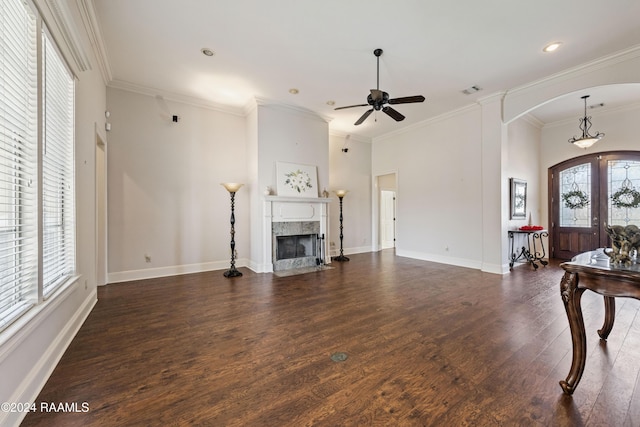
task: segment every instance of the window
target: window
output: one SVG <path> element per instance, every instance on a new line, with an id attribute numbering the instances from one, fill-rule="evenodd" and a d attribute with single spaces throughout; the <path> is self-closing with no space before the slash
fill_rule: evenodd
<path id="1" fill-rule="evenodd" d="M 608 161 L 608 211 L 609 215 L 608 220 L 608 224 L 626 226 L 630 224 L 636 224 L 640 223 L 640 192 L 637 191 L 640 187 L 640 161 L 636 161 L 628 159 L 621 160 L 612 160 Z"/>
<path id="2" fill-rule="evenodd" d="M 35 305 L 41 302 L 75 273 L 74 179 L 73 142 L 74 118 L 74 81 L 49 36 L 41 29 L 41 21 L 31 8 L 19 0 L 1 0 L 0 5 L 0 331 Z M 42 133 L 37 131 L 42 123 Z"/>
<path id="3" fill-rule="evenodd" d="M 74 127 L 74 82 L 47 34 L 43 32 L 44 66 L 44 80 L 43 84 L 44 102 L 42 163 L 43 261 L 43 289 L 45 297 L 72 274 L 75 268 L 74 215 L 74 199 L 73 195 L 74 169 L 73 131 Z"/>
<path id="4" fill-rule="evenodd" d="M 591 167 L 589 163 L 586 163 L 564 170 L 560 172 L 560 227 L 591 227 Z"/>

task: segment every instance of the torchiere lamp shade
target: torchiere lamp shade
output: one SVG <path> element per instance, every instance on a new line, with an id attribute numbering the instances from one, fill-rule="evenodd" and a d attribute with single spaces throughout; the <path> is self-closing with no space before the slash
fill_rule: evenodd
<path id="1" fill-rule="evenodd" d="M 221 183 L 221 185 L 225 187 L 225 189 L 231 193 L 234 193 L 238 191 L 244 184 L 240 183 Z"/>

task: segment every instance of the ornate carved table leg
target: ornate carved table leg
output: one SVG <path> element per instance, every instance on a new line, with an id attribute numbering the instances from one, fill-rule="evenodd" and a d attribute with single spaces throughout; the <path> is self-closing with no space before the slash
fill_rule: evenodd
<path id="1" fill-rule="evenodd" d="M 561 294 L 569 322 L 572 340 L 573 352 L 572 362 L 570 371 L 565 380 L 560 381 L 560 385 L 566 394 L 572 394 L 579 382 L 584 371 L 587 351 L 586 346 L 586 336 L 581 306 L 581 297 L 585 289 L 578 289 L 578 275 L 573 273 L 565 272 L 560 285 Z"/>
<path id="2" fill-rule="evenodd" d="M 607 339 L 613 327 L 615 319 L 615 298 L 604 296 L 605 312 L 605 318 L 603 326 L 600 330 L 597 331 L 601 339 Z"/>

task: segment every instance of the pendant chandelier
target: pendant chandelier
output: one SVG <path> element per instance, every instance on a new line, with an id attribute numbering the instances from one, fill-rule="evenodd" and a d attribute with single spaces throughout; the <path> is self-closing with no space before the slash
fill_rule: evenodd
<path id="1" fill-rule="evenodd" d="M 574 136 L 567 141 L 581 148 L 588 148 L 592 146 L 604 136 L 604 133 L 596 132 L 596 135 L 592 136 L 589 134 L 589 130 L 592 126 L 591 121 L 591 117 L 587 117 L 587 98 L 591 95 L 586 95 L 581 97 L 584 101 L 584 118 L 579 119 L 580 123 L 579 127 L 583 134 L 579 137 Z"/>

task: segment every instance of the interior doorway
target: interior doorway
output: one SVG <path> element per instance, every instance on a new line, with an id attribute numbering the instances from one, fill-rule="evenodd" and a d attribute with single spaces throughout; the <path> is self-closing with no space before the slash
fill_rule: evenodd
<path id="1" fill-rule="evenodd" d="M 107 194 L 106 147 L 104 142 L 96 132 L 96 141 L 95 170 L 96 175 L 95 180 L 96 186 L 95 190 L 96 204 L 96 282 L 98 286 L 107 285 Z"/>
<path id="2" fill-rule="evenodd" d="M 397 224 L 396 217 L 397 195 L 397 181 L 395 172 L 388 174 L 377 176 L 378 197 L 379 205 L 379 219 L 378 228 L 380 249 L 384 249 L 395 248 L 396 244 L 396 234 Z"/>
<path id="3" fill-rule="evenodd" d="M 640 152 L 624 151 L 591 154 L 568 160 L 549 168 L 549 189 L 551 257 L 567 260 L 582 252 L 610 246 L 608 236 L 605 231 L 605 225 L 626 225 L 640 223 Z"/>
<path id="4" fill-rule="evenodd" d="M 382 249 L 386 249 L 395 247 L 395 207 L 396 195 L 395 191 L 382 190 L 380 200 L 381 209 L 380 210 L 380 220 L 381 230 L 380 234 L 381 238 L 381 245 Z"/>

